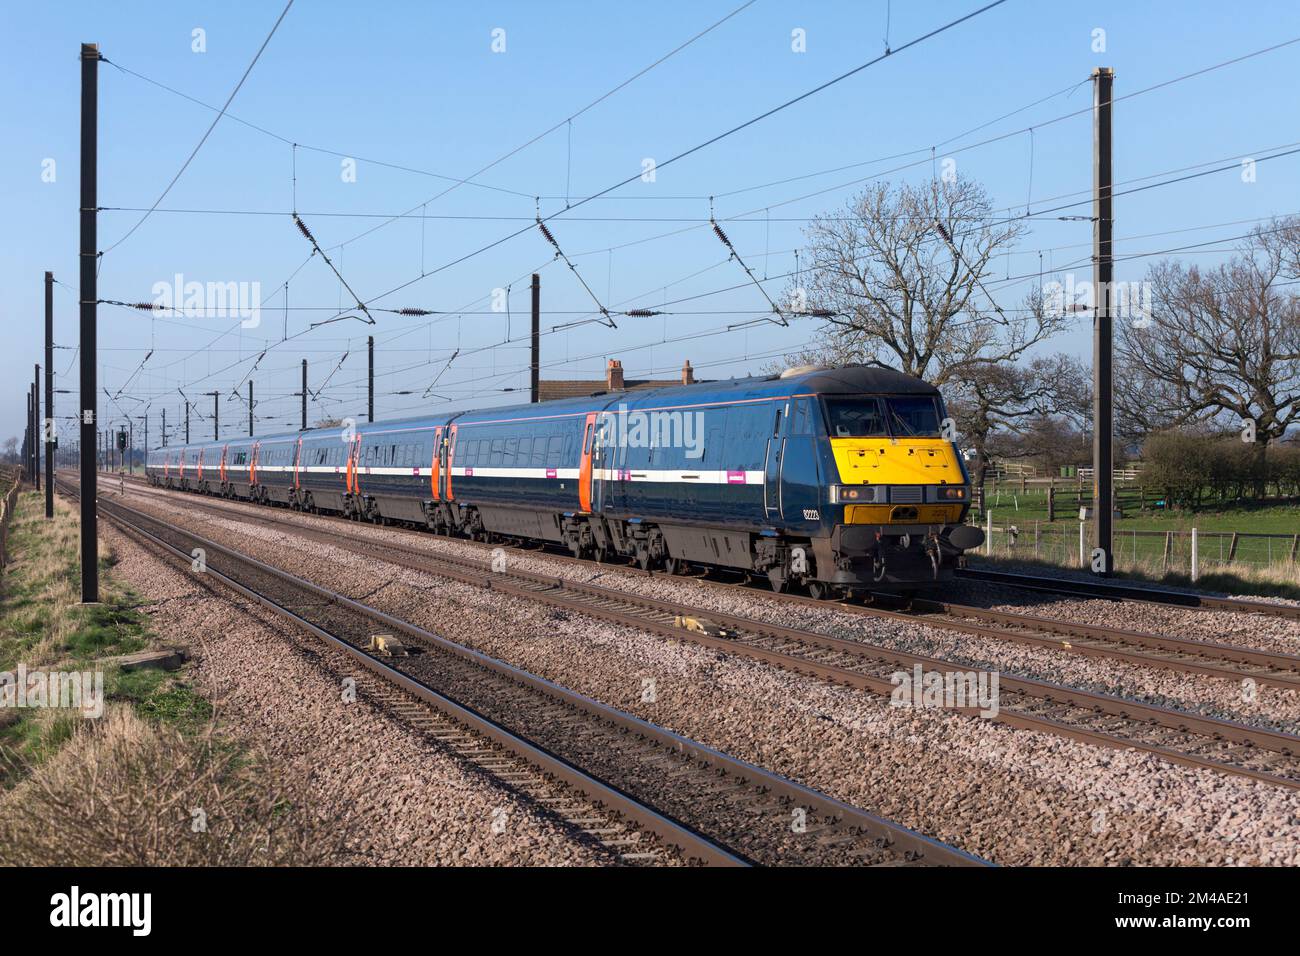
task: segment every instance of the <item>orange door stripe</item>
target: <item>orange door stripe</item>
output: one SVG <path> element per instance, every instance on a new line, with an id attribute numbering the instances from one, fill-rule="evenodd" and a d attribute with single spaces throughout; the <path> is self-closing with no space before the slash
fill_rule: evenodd
<path id="1" fill-rule="evenodd" d="M 597 413 L 587 413 L 583 433 L 579 480 L 579 505 L 582 512 L 591 512 L 591 492 L 592 454 L 594 442 L 594 429 Z"/>
<path id="2" fill-rule="evenodd" d="M 454 500 L 452 488 L 454 454 L 455 452 L 458 425 L 452 424 L 450 428 L 448 443 L 448 456 L 446 482 L 446 493 L 448 502 Z"/>
<path id="3" fill-rule="evenodd" d="M 440 457 L 443 426 L 435 427 L 431 466 L 431 494 L 434 501 L 440 500 L 439 484 L 440 474 Z"/>

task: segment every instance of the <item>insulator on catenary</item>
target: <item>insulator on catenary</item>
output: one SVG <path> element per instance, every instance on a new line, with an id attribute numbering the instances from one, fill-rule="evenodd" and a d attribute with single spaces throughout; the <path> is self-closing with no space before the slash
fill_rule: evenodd
<path id="1" fill-rule="evenodd" d="M 539 220 L 537 224 L 538 224 L 540 230 L 549 243 L 551 243 L 558 250 L 559 248 L 558 243 L 544 222 Z"/>
<path id="2" fill-rule="evenodd" d="M 634 309 L 625 311 L 623 314 L 629 317 L 651 317 L 664 314 L 658 311 L 647 309 Z"/>
<path id="3" fill-rule="evenodd" d="M 411 307 L 406 307 L 392 310 L 394 314 L 408 316 L 426 316 L 436 314 L 435 310 L 430 310 Z"/>
<path id="4" fill-rule="evenodd" d="M 729 248 L 733 248 L 731 242 L 725 233 L 716 221 L 712 223 L 713 230 L 723 244 Z"/>
<path id="5" fill-rule="evenodd" d="M 952 239 L 948 231 L 941 222 L 936 221 L 935 225 L 938 232 L 945 242 L 952 244 Z"/>
<path id="6" fill-rule="evenodd" d="M 303 221 L 295 214 L 294 219 L 295 223 L 303 235 L 315 245 L 315 239 Z"/>

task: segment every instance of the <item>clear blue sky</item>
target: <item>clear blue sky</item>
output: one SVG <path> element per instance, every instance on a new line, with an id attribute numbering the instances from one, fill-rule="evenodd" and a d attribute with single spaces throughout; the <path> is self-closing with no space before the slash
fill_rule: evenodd
<path id="1" fill-rule="evenodd" d="M 688 357 L 707 378 L 756 371 L 810 339 L 813 320 L 675 341 L 762 314 L 766 304 L 706 226 L 711 194 L 720 218 L 758 211 L 725 228 L 759 276 L 789 272 L 805 218 L 841 205 L 867 177 L 926 155 L 933 143 L 1014 212 L 1087 197 L 1091 184 L 1090 117 L 1046 121 L 1091 104 L 1087 75 L 1098 65 L 1115 67 L 1117 97 L 1300 35 L 1300 7 L 1292 3 L 1131 2 L 1041 3 L 1013 0 L 679 162 L 550 223 L 597 297 L 620 308 L 645 307 L 735 285 L 737 290 L 669 307 L 692 313 L 585 326 L 543 337 L 544 377 L 601 377 L 606 356 L 620 356 L 629 375 L 672 375 Z M 100 298 L 147 302 L 157 281 L 258 282 L 266 303 L 257 329 L 226 318 L 163 319 L 106 305 L 99 307 L 101 383 L 115 393 L 155 349 L 114 406 L 100 395 L 101 422 L 148 411 L 155 445 L 160 410 L 177 424 L 183 386 L 192 395 L 220 388 L 223 422 L 246 422 L 247 406 L 226 396 L 270 345 L 253 376 L 263 434 L 297 419 L 298 362 L 307 357 L 315 390 L 338 364 L 311 417 L 365 414 L 365 334 L 377 338 L 377 418 L 411 414 L 443 403 L 419 398 L 458 346 L 463 349 L 434 388 L 462 408 L 520 399 L 499 389 L 527 387 L 526 340 L 468 355 L 506 337 L 506 316 L 489 312 L 492 289 L 511 283 L 512 334 L 527 332 L 527 274 L 543 265 L 543 329 L 582 317 L 592 300 L 535 229 L 373 304 L 475 313 L 417 318 L 378 313 L 374 330 L 347 319 L 275 344 L 353 303 L 323 261 L 312 261 L 291 279 L 287 321 L 282 286 L 311 250 L 287 215 L 294 206 L 291 146 L 225 117 L 155 215 L 101 261 Z M 444 190 L 446 180 L 365 162 L 369 159 L 462 178 L 559 122 L 739 6 L 743 0 L 655 3 L 355 3 L 297 0 L 229 111 L 290 141 L 358 157 L 356 182 L 343 181 L 340 156 L 298 149 L 296 205 L 323 246 L 332 247 L 383 221 L 324 213 L 400 214 Z M 885 1 L 794 3 L 760 0 L 595 107 L 479 177 L 427 206 L 428 221 L 402 220 L 330 253 L 352 287 L 366 300 L 526 225 L 539 194 L 544 215 L 640 171 L 643 158 L 665 159 L 883 52 L 886 36 Z M 0 438 L 22 433 L 23 384 L 42 358 L 43 271 L 56 273 L 56 342 L 76 346 L 79 43 L 97 41 L 108 60 L 212 105 L 223 103 L 277 16 L 282 3 L 5 3 L 0 18 L 0 195 L 4 402 L 0 406 Z M 1300 44 L 1115 104 L 1116 180 L 1255 155 L 1300 139 L 1294 124 Z M 1119 255 L 1208 242 L 1185 259 L 1212 264 L 1252 220 L 1300 210 L 1299 155 L 1260 164 L 1253 184 L 1231 171 L 1117 199 Z M 210 111 L 103 63 L 100 69 L 100 205 L 148 208 L 211 123 Z M 1072 268 L 1088 279 L 1089 223 L 1035 221 L 1003 275 Z M 892 3 L 887 36 L 895 47 L 981 5 L 979 0 Z M 139 213 L 102 212 L 99 247 L 106 250 L 137 221 Z M 733 191 L 910 151 L 916 155 L 724 196 Z M 72 350 L 56 351 L 57 385 L 76 389 Z M 1041 129 L 955 154 L 964 144 L 1040 123 Z M 1057 347 L 1083 355 L 1089 346 L 1086 323 Z M 951 138 L 1056 93 L 1061 94 L 953 143 Z M 197 215 L 165 209 L 263 210 L 277 215 Z M 1119 263 L 1118 278 L 1141 278 L 1147 259 Z M 928 160 L 888 178 L 926 180 Z M 806 30 L 806 53 L 791 51 L 793 29 Z M 206 31 L 206 53 L 191 51 L 194 28 Z M 1093 29 L 1106 30 L 1106 53 L 1093 53 Z M 493 29 L 505 29 L 505 53 L 492 52 Z M 75 395 L 58 396 L 59 414 L 72 414 Z M 45 159 L 55 160 L 55 182 L 42 182 Z M 1005 290 L 1018 301 L 1028 284 Z"/>

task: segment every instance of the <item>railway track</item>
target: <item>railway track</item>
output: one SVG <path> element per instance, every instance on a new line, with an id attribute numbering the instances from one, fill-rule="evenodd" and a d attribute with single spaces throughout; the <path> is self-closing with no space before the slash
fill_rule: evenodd
<path id="1" fill-rule="evenodd" d="M 1300 655 L 1284 654 L 1240 646 L 1130 630 L 956 604 L 949 602 L 915 597 L 910 600 L 910 611 L 906 616 L 948 628 L 1049 649 L 1058 649 L 1084 655 L 1122 660 L 1132 664 L 1233 680 L 1247 680 L 1288 689 L 1300 689 Z M 966 622 L 989 622 L 1000 626 L 995 630 Z"/>
<path id="2" fill-rule="evenodd" d="M 911 597 L 908 608 L 894 611 L 885 606 L 898 598 L 890 595 L 874 595 L 879 604 L 865 605 L 849 602 L 827 602 L 792 594 L 763 594 L 780 602 L 823 607 L 832 606 L 844 612 L 882 619 L 922 623 L 979 637 L 1093 657 L 1113 659 L 1140 666 L 1279 687 L 1293 690 L 1300 689 L 1300 655 L 1285 654 L 1241 646 L 1076 622 L 1009 611 L 988 609 L 919 597 Z M 193 495 L 198 507 L 213 513 L 232 510 L 228 506 Z M 281 517 L 267 517 L 269 523 L 300 529 L 304 523 Z M 578 564 L 590 565 L 564 554 L 547 556 Z M 492 545 L 458 539 L 461 543 L 489 550 Z M 629 567 L 620 569 L 639 575 L 650 573 Z M 406 554 L 427 555 L 425 550 L 406 549 Z M 357 523 L 339 518 L 351 527 Z"/>
<path id="3" fill-rule="evenodd" d="M 493 571 L 490 565 L 471 559 L 441 555 L 395 543 L 339 535 L 292 520 L 258 514 L 257 521 L 289 526 L 296 535 L 384 562 L 598 618 L 614 624 L 639 628 L 889 697 L 897 686 L 893 676 L 901 672 L 973 673 L 990 677 L 990 672 L 864 643 L 662 600 L 597 585 L 519 570 Z M 1016 728 L 1036 730 L 1101 746 L 1138 749 L 1179 764 L 1244 776 L 1293 789 L 1300 789 L 1300 737 L 1036 680 L 999 674 L 1000 698 L 996 720 Z M 730 632 L 728 637 L 685 629 L 676 625 L 678 617 L 704 619 Z M 193 505 L 211 513 L 248 517 L 246 511 L 197 499 Z M 865 613 L 918 621 L 916 614 L 845 605 Z M 1006 637 L 1004 632 L 976 623 L 961 623 L 960 630 Z M 1169 651 L 1164 666 L 1205 668 L 1213 665 L 1177 664 Z M 1242 648 L 1227 648 L 1234 653 L 1278 657 Z M 948 708 L 972 715 L 979 707 Z M 826 606 L 807 597 L 793 599 Z M 1091 625 L 1061 625 L 1089 630 Z"/>
<path id="4" fill-rule="evenodd" d="M 1021 589 L 1080 597 L 1142 602 L 1183 608 L 1255 614 L 1300 620 L 1300 606 L 1277 604 L 1265 601 L 1212 596 L 1109 582 L 1075 580 L 984 569 L 964 568 L 957 571 L 957 575 L 968 580 L 1007 585 Z"/>
<path id="5" fill-rule="evenodd" d="M 315 635 L 380 684 L 379 701 L 551 812 L 628 863 L 664 863 L 667 850 L 687 861 L 715 864 L 987 865 L 969 854 L 628 714 L 244 555 L 153 515 L 101 497 L 100 512 L 123 528 L 189 565 L 198 547 L 208 575 Z M 379 630 L 399 635 L 414 652 L 410 657 L 382 659 L 364 649 Z M 646 848 L 642 830 L 664 849 Z"/>

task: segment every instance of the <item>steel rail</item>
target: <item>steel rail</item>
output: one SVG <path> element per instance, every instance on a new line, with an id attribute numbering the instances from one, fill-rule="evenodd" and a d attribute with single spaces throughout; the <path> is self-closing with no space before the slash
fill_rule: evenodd
<path id="1" fill-rule="evenodd" d="M 522 571 L 494 572 L 480 562 L 430 553 L 394 543 L 336 536 L 321 529 L 307 529 L 298 521 L 283 521 L 303 536 L 402 566 L 585 613 L 616 624 L 641 628 L 722 651 L 751 657 L 793 671 L 888 696 L 898 686 L 892 679 L 777 649 L 755 645 L 752 641 L 715 637 L 676 627 L 670 620 L 678 615 L 695 616 L 759 637 L 854 657 L 861 663 L 944 673 L 993 674 L 988 670 L 728 614 L 551 576 Z M 998 674 L 1000 686 L 1023 698 L 1001 707 L 995 719 L 1011 726 L 1042 731 L 1110 748 L 1136 748 L 1180 764 L 1237 775 L 1300 790 L 1300 737 L 1032 679 Z M 1150 741 L 1117 734 L 1115 720 L 1159 728 Z M 867 607 L 863 610 L 917 622 L 913 615 Z M 967 625 L 976 631 L 1002 637 L 1001 631 Z M 1288 775 L 1270 772 L 1276 764 L 1288 764 Z M 1201 740 L 1178 740 L 1184 751 L 1170 746 L 1181 734 Z M 1220 750 L 1227 760 L 1196 752 Z M 971 715 L 979 708 L 945 708 Z M 231 514 L 231 508 L 207 506 Z M 1264 763 L 1264 770 L 1245 763 Z"/>
<path id="2" fill-rule="evenodd" d="M 1195 609 L 1256 614 L 1300 620 L 1300 606 L 1276 604 L 1267 601 L 1222 597 L 1107 582 L 1087 581 L 965 567 L 957 571 L 958 576 L 968 579 L 1003 584 L 1028 590 L 1087 597 L 1141 602 Z"/>
<path id="3" fill-rule="evenodd" d="M 1246 679 L 1286 689 L 1300 689 L 1300 656 L 1241 646 L 1076 622 L 1009 611 L 987 609 L 913 596 L 910 611 L 843 601 L 820 600 L 795 594 L 755 591 L 773 600 L 822 607 L 832 606 L 844 612 L 891 620 L 923 623 L 990 639 L 1014 642 L 1082 655 L 1119 660 L 1136 665 L 1238 681 Z M 195 497 L 196 506 L 215 512 L 237 513 L 234 507 Z M 592 563 L 566 554 L 547 551 L 547 559 L 584 566 Z M 607 566 L 625 573 L 651 576 L 659 573 L 610 562 Z M 278 518 L 266 518 L 270 522 L 299 529 L 303 522 Z M 358 522 L 339 516 L 316 514 L 321 520 L 345 522 L 354 527 Z M 459 538 L 457 543 L 487 549 L 495 545 Z M 968 618 L 1005 626 L 995 629 L 960 619 Z M 714 581 L 700 580 L 705 585 L 731 588 L 737 585 Z M 877 600 L 897 600 L 896 595 L 872 595 Z M 1063 641 L 1047 635 L 1077 638 Z M 943 616 L 925 618 L 926 613 Z"/>
<path id="4" fill-rule="evenodd" d="M 914 861 L 945 865 L 988 865 L 986 861 L 900 825 L 568 689 L 543 678 L 251 558 L 158 517 L 140 512 L 121 503 L 100 501 L 110 518 L 121 518 L 113 511 L 126 511 L 133 520 L 126 522 L 139 530 L 139 522 L 154 522 L 197 543 L 212 553 L 223 554 L 323 600 L 364 615 L 381 624 L 564 703 L 569 706 L 753 786 L 809 808 L 837 826 L 860 832 Z M 334 643 L 340 643 L 347 652 L 382 676 L 399 675 L 402 688 L 418 696 L 428 693 L 449 701 L 473 718 L 491 723 L 486 735 L 515 735 L 510 730 L 422 685 L 338 637 L 330 635 L 284 608 L 280 612 Z M 707 841 L 714 849 L 701 848 L 697 854 L 729 854 L 734 862 L 749 862 L 682 823 L 651 809 L 645 821 L 634 815 L 646 811 L 629 808 L 630 816 L 669 844 L 678 845 L 691 839 Z M 526 745 L 563 766 L 557 770 L 579 775 L 575 788 L 585 793 L 581 769 L 525 740 Z M 597 802 L 618 799 L 636 802 L 634 797 L 598 779 L 596 782 L 611 793 L 591 798 Z M 229 582 L 239 591 L 264 604 L 270 600 L 235 582 Z M 190 555 L 151 535 L 188 564 Z"/>

